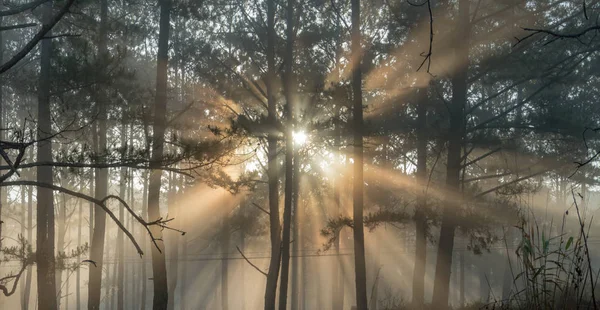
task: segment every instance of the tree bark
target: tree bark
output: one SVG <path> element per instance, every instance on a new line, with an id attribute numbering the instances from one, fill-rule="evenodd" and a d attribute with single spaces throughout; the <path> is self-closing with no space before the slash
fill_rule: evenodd
<path id="1" fill-rule="evenodd" d="M 469 34 L 469 0 L 459 0 L 459 13 L 458 13 L 455 45 L 456 57 L 455 61 L 458 65 L 457 71 L 452 77 L 452 101 L 449 108 L 450 120 L 446 177 L 447 205 L 443 209 L 436 268 L 433 297 L 432 303 L 436 309 L 446 309 L 448 305 L 450 275 L 455 231 L 457 224 L 455 215 L 461 206 L 459 189 L 461 165 L 461 151 L 465 132 L 464 109 L 467 98 L 467 82 Z"/>
<path id="2" fill-rule="evenodd" d="M 55 253 L 54 201 L 52 190 L 38 186 L 37 191 L 37 227 L 36 252 L 37 274 L 38 310 L 53 310 L 57 309 L 55 274 Z M 52 161 L 52 143 L 50 138 L 52 130 L 50 106 L 50 87 L 51 55 L 52 49 L 51 40 L 42 40 L 41 47 L 40 76 L 38 94 L 38 126 L 37 135 L 39 140 L 37 154 L 37 161 Z M 51 166 L 37 167 L 37 182 L 53 184 L 53 170 Z M 44 23 L 48 23 L 52 15 L 52 2 L 43 3 L 43 15 Z"/>
<path id="3" fill-rule="evenodd" d="M 90 267 L 89 272 L 88 301 L 88 309 L 92 310 L 96 310 L 100 309 L 104 249 L 106 222 L 106 214 L 103 212 L 94 212 L 94 226 L 90 254 L 90 259 L 96 263 L 94 267 Z M 98 147 L 96 151 L 100 154 L 105 154 L 107 145 L 107 103 L 105 97 L 99 89 L 98 96 Z M 98 53 L 100 61 L 105 60 L 107 56 L 107 49 L 106 45 L 107 37 L 108 0 L 101 0 L 100 5 L 100 23 L 98 49 Z M 95 199 L 102 199 L 107 195 L 108 189 L 108 169 L 97 169 L 95 177 Z"/>
<path id="4" fill-rule="evenodd" d="M 159 169 L 163 158 L 164 142 L 164 138 L 166 123 L 168 52 L 169 46 L 170 15 L 172 4 L 171 0 L 159 0 L 160 8 L 159 37 L 158 44 L 157 67 L 156 90 L 152 144 L 152 148 L 151 173 L 149 182 L 148 199 L 148 215 L 150 221 L 158 220 L 161 216 L 159 206 L 162 170 Z M 153 282 L 154 283 L 153 310 L 167 309 L 168 301 L 168 291 L 167 274 L 165 256 L 165 247 L 162 241 L 162 233 L 161 228 L 155 225 L 150 228 L 154 238 L 158 238 L 158 248 L 155 246 L 151 246 L 152 258 Z"/>
<path id="5" fill-rule="evenodd" d="M 362 95 L 361 49 L 360 16 L 360 0 L 351 0 L 352 12 L 352 55 L 355 60 L 352 75 L 353 104 L 354 146 L 354 171 L 353 194 L 353 223 L 354 245 L 355 273 L 356 299 L 357 310 L 367 310 L 366 268 L 365 255 L 364 235 L 363 212 L 364 189 L 363 172 L 363 118 Z"/>

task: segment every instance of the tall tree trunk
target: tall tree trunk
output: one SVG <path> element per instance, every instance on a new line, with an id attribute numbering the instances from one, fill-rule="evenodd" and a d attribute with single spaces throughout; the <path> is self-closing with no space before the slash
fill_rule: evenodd
<path id="1" fill-rule="evenodd" d="M 427 88 L 418 89 L 417 116 L 417 181 L 418 185 L 417 202 L 415 213 L 415 232 L 416 236 L 415 247 L 415 261 L 413 275 L 413 292 L 412 301 L 414 309 L 422 309 L 424 302 L 424 286 L 426 262 L 426 252 L 427 242 L 426 238 L 427 228 L 427 220 L 425 215 L 426 201 L 427 171 L 427 138 L 426 134 L 427 130 L 427 111 L 426 106 L 427 92 Z"/>
<path id="2" fill-rule="evenodd" d="M 240 310 L 246 310 L 246 277 L 245 270 L 246 262 L 241 260 L 240 269 L 240 281 L 241 287 L 240 292 L 240 296 L 239 300 L 241 301 L 241 305 Z M 243 252 L 246 248 L 246 230 L 243 226 L 240 231 L 240 247 Z M 244 218 L 246 217 L 246 210 L 245 206 L 246 202 L 242 201 L 239 208 L 243 208 L 242 211 Z"/>
<path id="3" fill-rule="evenodd" d="M 222 225 L 221 238 L 221 254 L 222 252 L 221 267 L 221 310 L 229 310 L 229 296 L 228 292 L 229 286 L 229 277 L 228 266 L 229 268 L 228 258 L 230 243 L 230 232 L 228 220 L 226 214 L 223 219 Z"/>
<path id="4" fill-rule="evenodd" d="M 4 115 L 6 113 L 5 109 L 5 105 L 3 101 L 3 87 L 4 83 L 3 79 L 0 79 L 0 130 L 0 139 L 4 140 L 5 136 L 5 132 Z M 6 205 L 6 189 L 2 187 L 0 190 L 0 249 L 2 246 L 2 230 L 3 226 L 2 215 L 3 206 Z M 0 63 L 3 63 L 4 44 L 2 32 L 0 32 Z M 0 157 L 0 165 L 2 165 L 6 162 Z M 3 25 L 2 21 L 2 17 L 0 17 L 0 26 Z M 2 305 L 3 301 L 0 301 L 0 306 Z"/>
<path id="5" fill-rule="evenodd" d="M 182 310 L 186 310 L 186 300 L 187 278 L 188 278 L 187 271 L 188 244 L 187 241 L 187 234 L 181 236 L 182 251 L 181 255 L 182 259 L 180 265 L 181 263 L 180 273 L 181 271 L 181 277 L 180 275 L 181 280 L 179 292 L 180 292 L 180 305 Z M 180 223 L 182 231 L 187 231 L 187 219 L 184 217 L 182 217 L 182 221 Z M 243 244 L 242 247 L 243 250 Z"/>
<path id="6" fill-rule="evenodd" d="M 136 267 L 142 263 L 144 263 L 139 261 L 135 263 L 132 263 L 131 270 L 132 275 L 131 280 L 132 284 L 132 290 L 130 296 L 130 305 L 126 308 L 131 308 L 135 305 L 137 305 L 136 300 L 139 291 L 138 287 L 139 283 L 138 279 L 139 277 L 139 271 Z M 128 188 L 129 198 L 128 200 L 132 209 L 135 210 L 134 181 L 135 176 L 133 169 L 128 169 L 130 178 L 129 177 Z M 130 216 L 131 220 L 131 229 L 132 235 L 136 236 L 137 232 L 135 230 L 136 224 L 133 216 Z M 133 131 L 133 124 L 131 124 L 129 137 L 130 141 L 129 145 L 132 146 L 133 144 L 133 135 L 131 134 Z M 147 235 L 139 239 L 146 239 Z M 133 253 L 132 249 L 129 253 Z M 129 296 L 126 293 L 125 296 Z"/>
<path id="7" fill-rule="evenodd" d="M 353 224 L 354 246 L 355 272 L 356 300 L 357 310 L 367 310 L 366 268 L 365 255 L 363 214 L 364 187 L 363 176 L 363 121 L 361 55 L 362 51 L 361 44 L 360 21 L 360 0 L 351 0 L 352 12 L 352 51 L 353 59 L 355 59 L 352 76 L 354 131 L 354 171 L 353 194 Z"/>
<path id="8" fill-rule="evenodd" d="M 300 231 L 299 226 L 299 208 L 300 170 L 300 163 L 298 153 L 295 151 L 295 161 L 293 175 L 293 186 L 294 190 L 292 199 L 293 209 L 292 219 L 293 221 L 292 225 L 293 233 L 292 253 L 294 254 L 292 257 L 292 268 L 291 273 L 292 277 L 291 282 L 292 287 L 291 296 L 291 310 L 297 310 L 299 305 L 299 256 Z"/>
<path id="9" fill-rule="evenodd" d="M 343 259 L 340 254 L 341 234 L 341 230 L 337 230 L 336 233 L 334 245 L 334 251 L 335 255 L 333 260 L 332 273 L 333 288 L 332 291 L 332 310 L 342 310 L 344 302 L 344 285 L 342 263 L 343 265 Z M 342 216 L 342 213 L 340 195 L 342 186 L 342 176 L 340 171 L 344 170 L 339 162 L 334 164 L 338 166 L 335 173 L 336 174 L 333 180 L 333 195 L 334 207 L 333 214 L 336 216 Z M 341 141 L 341 127 L 340 112 L 341 108 L 339 105 L 335 107 L 335 117 L 334 150 L 335 153 L 339 154 Z M 336 60 L 340 57 L 336 56 Z M 344 100 L 340 98 L 339 100 Z"/>
<path id="10" fill-rule="evenodd" d="M 89 273 L 88 300 L 88 309 L 92 310 L 96 310 L 100 309 L 104 249 L 106 222 L 106 213 L 102 212 L 94 212 L 94 227 L 91 246 L 90 259 L 95 262 L 94 267 L 90 266 Z M 97 99 L 98 105 L 98 145 L 97 152 L 103 155 L 106 153 L 107 141 L 107 103 L 104 94 L 99 90 Z M 98 57 L 101 62 L 107 58 L 107 49 L 106 45 L 107 37 L 108 0 L 101 0 L 100 7 L 100 23 L 98 49 Z M 95 195 L 96 199 L 102 199 L 107 195 L 108 189 L 108 169 L 97 169 L 95 177 Z"/>
<path id="11" fill-rule="evenodd" d="M 179 255 L 179 240 L 180 234 L 176 232 L 169 232 L 169 238 L 171 246 L 169 250 L 170 254 L 170 266 L 168 283 L 169 281 L 169 302 L 168 306 L 169 310 L 175 310 L 175 294 L 178 283 Z M 176 201 L 177 189 L 180 186 L 178 177 L 171 173 L 169 189 L 169 199 L 168 206 L 170 214 L 174 217 L 176 224 L 180 223 L 178 202 Z"/>
<path id="12" fill-rule="evenodd" d="M 83 247 L 82 241 L 82 237 L 83 215 L 83 205 L 81 201 L 78 201 L 77 205 L 78 209 L 78 214 L 77 237 L 77 244 L 78 248 Z M 80 290 L 81 282 L 81 268 L 76 268 L 76 284 L 75 288 L 76 292 L 76 304 L 75 308 L 78 310 L 81 308 L 81 288 Z M 83 192 L 83 179 L 80 180 L 79 192 Z M 77 262 L 82 262 L 81 255 L 77 255 Z"/>
<path id="13" fill-rule="evenodd" d="M 281 238 L 280 234 L 279 201 L 277 150 L 277 137 L 274 133 L 270 133 L 268 137 L 268 163 L 267 174 L 268 178 L 269 212 L 271 251 L 268 273 L 266 282 L 264 308 L 266 310 L 274 310 L 275 306 L 277 290 L 277 283 L 280 266 Z M 277 114 L 275 93 L 276 91 L 274 82 L 275 76 L 275 56 L 274 52 L 275 44 L 275 0 L 267 0 L 267 49 L 266 53 L 267 59 L 267 79 L 266 83 L 268 106 L 268 119 L 270 124 L 275 125 L 277 121 Z"/>
<path id="14" fill-rule="evenodd" d="M 26 201 L 26 193 L 27 187 L 20 187 L 20 211 L 21 209 L 20 216 L 20 236 L 24 238 L 25 237 L 26 223 L 26 207 L 25 209 Z M 25 281 L 21 280 L 19 284 L 20 286 L 20 295 L 21 309 L 24 310 L 26 309 L 26 303 L 24 291 L 25 285 Z M 1 38 L 0 41 L 1 43 Z"/>
<path id="15" fill-rule="evenodd" d="M 27 240 L 32 243 L 33 237 L 33 187 L 28 187 L 27 192 Z M 32 266 L 28 265 L 26 273 L 25 284 L 23 296 L 23 309 L 27 310 L 29 307 L 32 277 Z M 30 148 L 29 151 L 28 158 L 33 158 L 33 148 Z M 29 169 L 28 172 L 29 177 L 32 178 L 33 174 L 32 169 Z"/>
<path id="16" fill-rule="evenodd" d="M 58 211 L 58 221 L 57 226 L 58 230 L 56 248 L 57 253 L 65 252 L 64 251 L 66 231 L 66 212 L 67 214 L 66 205 L 66 200 L 67 198 L 65 194 L 61 195 L 59 210 Z M 62 286 L 62 274 L 63 276 L 62 268 L 58 268 L 55 272 L 56 281 L 57 289 L 57 306 L 60 310 L 61 306 Z"/>
<path id="17" fill-rule="evenodd" d="M 124 310 L 124 291 L 125 261 L 124 256 L 125 252 L 124 243 L 124 234 L 122 230 L 118 228 L 117 235 L 117 248 L 118 258 L 117 265 L 118 267 L 116 283 L 117 281 L 117 310 Z M 120 173 L 119 196 L 120 197 L 125 200 L 127 180 L 127 167 L 120 167 Z M 120 144 L 123 150 L 121 156 L 126 157 L 127 137 L 127 128 L 125 114 L 122 117 Z M 123 207 L 119 206 L 119 221 L 126 224 L 126 221 Z"/>
<path id="18" fill-rule="evenodd" d="M 148 215 L 150 221 L 158 220 L 161 216 L 159 206 L 162 170 L 160 170 L 162 159 L 163 161 L 164 139 L 166 123 L 168 53 L 169 45 L 170 16 L 172 3 L 171 0 L 159 0 L 160 8 L 159 37 L 158 44 L 157 67 L 156 90 L 152 144 L 152 150 L 151 171 L 148 194 Z M 153 296 L 153 310 L 167 309 L 168 301 L 168 291 L 167 274 L 165 256 L 165 249 L 163 241 L 158 241 L 158 248 L 152 245 L 152 262 L 154 295 Z M 162 233 L 161 228 L 155 225 L 150 228 L 154 238 L 162 239 Z"/>
<path id="19" fill-rule="evenodd" d="M 287 123 L 285 135 L 286 139 L 285 168 L 285 189 L 284 206 L 281 261 L 281 274 L 279 296 L 279 310 L 286 310 L 288 291 L 289 268 L 290 258 L 291 224 L 293 194 L 297 189 L 293 187 L 294 183 L 294 166 L 297 165 L 294 158 L 294 141 L 293 137 L 294 123 L 294 108 L 292 87 L 293 79 L 293 56 L 294 32 L 293 28 L 294 22 L 294 0 L 287 0 L 287 6 L 286 47 L 284 59 L 284 88 L 286 103 L 286 123 Z"/>
<path id="20" fill-rule="evenodd" d="M 55 248 L 54 206 L 53 191 L 47 188 L 37 187 L 37 224 L 36 253 L 37 275 L 38 309 L 43 310 L 57 310 L 55 274 L 55 258 L 54 254 Z M 50 89 L 51 55 L 52 49 L 51 40 L 42 40 L 41 49 L 40 76 L 38 94 L 38 128 L 37 132 L 38 140 L 37 160 L 41 162 L 52 161 L 52 143 L 50 138 L 52 131 L 50 105 Z M 39 166 L 37 170 L 37 181 L 41 183 L 53 184 L 53 170 L 51 166 Z M 52 15 L 52 2 L 43 3 L 43 17 L 44 23 L 48 23 Z"/>
<path id="21" fill-rule="evenodd" d="M 459 303 L 459 307 L 464 307 L 465 305 L 465 251 L 463 250 L 461 251 L 460 252 L 460 282 Z"/>
<path id="22" fill-rule="evenodd" d="M 116 285 L 117 269 L 118 269 L 116 261 L 117 261 L 117 247 L 111 247 L 112 241 L 105 249 L 105 258 L 113 262 L 105 264 L 106 271 L 106 275 L 104 281 L 104 309 L 110 310 L 114 310 L 116 302 L 116 295 L 113 290 Z"/>
<path id="23" fill-rule="evenodd" d="M 141 291 L 140 310 L 145 310 L 146 303 L 147 297 L 147 280 L 148 282 L 147 273 L 147 263 L 146 257 L 143 257 L 141 267 L 141 282 L 142 286 Z M 147 215 L 148 205 L 148 184 L 149 180 L 147 171 L 142 173 L 143 181 L 143 188 L 142 195 L 143 199 L 142 208 L 142 216 L 144 219 L 148 219 L 148 213 Z M 142 245 L 144 250 L 147 251 L 148 245 L 147 239 L 145 237 Z"/>
<path id="24" fill-rule="evenodd" d="M 450 120 L 446 177 L 447 204 L 443 210 L 437 258 L 433 297 L 432 303 L 436 309 L 446 309 L 448 306 L 449 286 L 455 230 L 458 223 L 454 216 L 461 205 L 459 189 L 461 165 L 461 151 L 463 144 L 463 137 L 465 132 L 464 109 L 467 98 L 467 80 L 469 40 L 469 0 L 459 0 L 459 13 L 457 19 L 457 24 L 455 46 L 456 55 L 457 71 L 452 77 L 452 101 L 449 108 Z"/>

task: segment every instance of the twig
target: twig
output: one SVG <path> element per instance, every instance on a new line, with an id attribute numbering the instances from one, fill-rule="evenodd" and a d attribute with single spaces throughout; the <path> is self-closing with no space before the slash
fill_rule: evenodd
<path id="1" fill-rule="evenodd" d="M 256 207 L 268 215 L 270 215 L 270 212 L 261 207 L 257 204 L 253 202 L 252 201 L 252 205 Z"/>
<path id="2" fill-rule="evenodd" d="M 239 248 L 237 245 L 236 248 L 237 250 L 240 254 L 246 261 L 247 262 L 259 272 L 265 276 L 265 277 L 268 276 L 267 273 L 266 273 L 259 268 L 248 259 Z"/>

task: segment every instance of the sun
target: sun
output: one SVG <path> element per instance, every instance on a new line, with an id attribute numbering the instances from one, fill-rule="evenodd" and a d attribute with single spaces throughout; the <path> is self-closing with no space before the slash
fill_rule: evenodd
<path id="1" fill-rule="evenodd" d="M 292 133 L 294 144 L 298 146 L 301 146 L 307 143 L 308 139 L 308 135 L 303 131 L 295 131 Z"/>

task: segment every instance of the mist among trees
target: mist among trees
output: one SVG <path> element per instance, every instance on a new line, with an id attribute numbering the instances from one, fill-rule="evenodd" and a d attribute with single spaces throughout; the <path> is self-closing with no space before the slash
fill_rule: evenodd
<path id="1" fill-rule="evenodd" d="M 600 205 L 600 2 L 595 0 L 447 0 L 307 0 L 120 0 L 5 0 L 0 5 L 0 309 L 179 309 L 264 310 L 537 309 L 599 309 L 600 227 L 595 219 Z"/>

